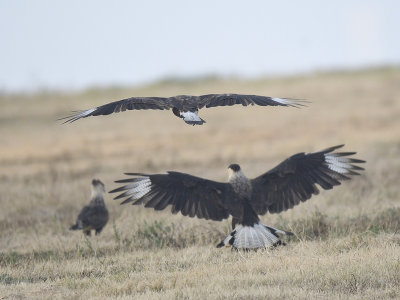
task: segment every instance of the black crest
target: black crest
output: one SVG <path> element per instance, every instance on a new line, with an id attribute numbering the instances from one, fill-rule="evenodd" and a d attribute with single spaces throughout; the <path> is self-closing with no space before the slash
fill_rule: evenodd
<path id="1" fill-rule="evenodd" d="M 232 171 L 236 172 L 240 171 L 241 168 L 240 167 L 238 164 L 232 164 L 227 168 L 234 170 Z"/>

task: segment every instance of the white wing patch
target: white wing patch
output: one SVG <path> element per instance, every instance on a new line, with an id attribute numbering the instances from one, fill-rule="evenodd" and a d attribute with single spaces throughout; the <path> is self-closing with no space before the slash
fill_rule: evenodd
<path id="1" fill-rule="evenodd" d="M 124 196 L 130 196 L 135 200 L 139 199 L 148 193 L 151 189 L 151 181 L 149 177 L 144 177 L 139 180 L 131 184 L 127 185 L 124 189 L 128 191 L 124 193 Z"/>
<path id="2" fill-rule="evenodd" d="M 82 112 L 78 115 L 76 116 L 80 118 L 86 117 L 96 110 L 96 108 L 92 108 L 94 109 L 89 109 Z"/>
<path id="3" fill-rule="evenodd" d="M 296 107 L 303 106 L 303 104 L 301 104 L 302 100 L 298 100 L 283 98 L 270 98 L 274 101 L 286 106 L 292 106 Z"/>
<path id="4" fill-rule="evenodd" d="M 325 156 L 325 160 L 327 164 L 329 169 L 338 173 L 343 174 L 349 173 L 349 171 L 354 167 L 349 163 L 350 159 L 343 157 L 337 156 L 333 153 L 329 153 L 324 155 Z"/>
<path id="5" fill-rule="evenodd" d="M 93 112 L 96 111 L 97 108 L 92 108 L 94 109 L 90 109 L 82 111 L 81 111 L 78 113 L 77 114 L 66 117 L 60 119 L 58 120 L 62 120 L 66 119 L 66 120 L 63 124 L 67 123 L 71 123 L 81 118 L 84 118 L 88 116 Z"/>

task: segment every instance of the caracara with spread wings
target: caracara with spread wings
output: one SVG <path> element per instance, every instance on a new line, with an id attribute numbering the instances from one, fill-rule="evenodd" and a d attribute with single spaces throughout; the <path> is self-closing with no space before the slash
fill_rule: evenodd
<path id="1" fill-rule="evenodd" d="M 258 216 L 268 213 L 277 213 L 287 210 L 319 193 L 317 185 L 326 190 L 341 184 L 341 181 L 350 179 L 351 175 L 359 175 L 358 171 L 364 169 L 356 164 L 365 162 L 359 159 L 349 158 L 356 152 L 334 152 L 344 145 L 339 145 L 321 151 L 310 153 L 298 153 L 287 159 L 271 170 L 253 179 L 248 179 L 236 163 L 229 166 L 229 179 L 227 183 L 217 182 L 178 172 L 170 172 L 162 174 L 125 173 L 134 177 L 115 182 L 126 184 L 110 192 L 122 192 L 115 199 L 126 199 L 120 204 L 129 203 L 135 205 L 142 204 L 146 207 L 162 210 L 171 205 L 172 214 L 180 212 L 185 216 L 202 218 L 220 221 L 232 215 L 232 233 L 217 246 L 221 247 L 225 245 L 240 249 L 253 249 L 270 247 L 281 243 L 279 235 L 291 233 L 262 224 Z"/>
<path id="2" fill-rule="evenodd" d="M 160 110 L 167 110 L 171 109 L 175 116 L 183 119 L 187 124 L 194 125 L 201 125 L 206 122 L 198 116 L 198 110 L 204 107 L 209 108 L 219 106 L 231 106 L 236 104 L 240 104 L 244 106 L 252 105 L 267 106 L 284 106 L 299 107 L 303 106 L 308 101 L 285 98 L 277 98 L 254 95 L 226 94 L 210 94 L 198 96 L 180 95 L 168 98 L 162 97 L 133 97 L 113 102 L 94 108 L 77 112 L 70 116 L 59 119 L 66 121 L 63 123 L 70 123 L 82 118 L 92 116 L 107 115 L 128 110 L 143 110 L 147 109 Z"/>

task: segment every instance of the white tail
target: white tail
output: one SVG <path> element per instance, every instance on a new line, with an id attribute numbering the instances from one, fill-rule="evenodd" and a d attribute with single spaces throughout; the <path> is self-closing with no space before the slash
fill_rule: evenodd
<path id="1" fill-rule="evenodd" d="M 197 111 L 195 112 L 188 111 L 186 112 L 181 113 L 181 116 L 187 124 L 194 125 L 201 125 L 206 122 L 198 116 Z"/>
<path id="2" fill-rule="evenodd" d="M 247 249 L 268 248 L 272 246 L 281 245 L 281 240 L 277 234 L 292 234 L 287 232 L 270 227 L 266 226 L 260 222 L 252 226 L 248 226 L 238 225 L 232 233 L 219 244 L 216 247 L 231 246 L 238 249 Z"/>

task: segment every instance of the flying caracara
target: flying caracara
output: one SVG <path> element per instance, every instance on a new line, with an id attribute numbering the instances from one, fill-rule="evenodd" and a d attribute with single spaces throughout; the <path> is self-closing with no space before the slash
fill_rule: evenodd
<path id="1" fill-rule="evenodd" d="M 201 125 L 206 122 L 198 116 L 198 110 L 204 107 L 229 106 L 240 104 L 244 106 L 250 105 L 269 106 L 286 106 L 299 107 L 303 106 L 308 101 L 283 98 L 276 98 L 254 95 L 226 94 L 209 94 L 207 95 L 198 96 L 180 95 L 168 98 L 162 97 L 133 97 L 113 102 L 94 108 L 82 111 L 78 111 L 74 114 L 60 119 L 66 121 L 63 123 L 70 123 L 82 118 L 85 118 L 90 116 L 107 115 L 128 110 L 142 110 L 146 109 L 161 110 L 167 110 L 171 109 L 175 116 L 183 119 L 187 124 L 194 125 Z"/>
<path id="2" fill-rule="evenodd" d="M 92 187 L 91 200 L 89 204 L 82 209 L 77 218 L 76 224 L 71 226 L 69 230 L 82 230 L 87 235 L 91 236 L 91 230 L 95 230 L 95 235 L 99 234 L 107 223 L 109 218 L 109 214 L 104 201 L 105 186 L 101 181 L 97 179 L 92 179 Z"/>
<path id="3" fill-rule="evenodd" d="M 353 175 L 360 175 L 356 171 L 364 169 L 356 165 L 365 161 L 347 157 L 356 152 L 333 152 L 344 145 L 339 145 L 320 151 L 306 154 L 300 153 L 294 155 L 287 159 L 271 170 L 253 179 L 248 179 L 236 163 L 229 166 L 229 178 L 227 183 L 217 182 L 178 172 L 170 172 L 162 174 L 125 173 L 136 177 L 116 181 L 125 185 L 110 192 L 123 192 L 114 199 L 126 198 L 121 204 L 130 203 L 134 205 L 143 204 L 156 210 L 163 210 L 170 204 L 172 213 L 180 212 L 185 216 L 202 218 L 218 221 L 232 216 L 232 233 L 217 246 L 221 247 L 228 244 L 238 249 L 252 249 L 268 247 L 282 243 L 278 235 L 291 233 L 262 224 L 258 216 L 269 213 L 277 213 L 287 210 L 319 193 L 317 184 L 325 190 L 330 189 L 348 179 Z"/>

